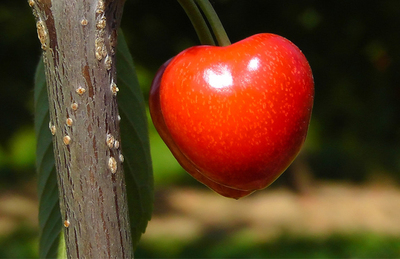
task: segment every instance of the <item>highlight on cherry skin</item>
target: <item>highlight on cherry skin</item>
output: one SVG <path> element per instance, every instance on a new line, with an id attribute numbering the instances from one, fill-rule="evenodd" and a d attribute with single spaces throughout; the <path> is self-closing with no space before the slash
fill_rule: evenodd
<path id="1" fill-rule="evenodd" d="M 263 33 L 254 35 L 231 45 L 222 47 L 214 46 L 196 46 L 186 49 L 168 61 L 159 69 L 152 83 L 149 100 L 151 117 L 159 134 L 183 168 L 196 179 L 223 196 L 238 199 L 256 191 L 267 187 L 281 175 L 297 156 L 306 138 L 312 111 L 314 96 L 314 82 L 311 69 L 306 58 L 298 47 L 288 40 L 275 34 Z"/>

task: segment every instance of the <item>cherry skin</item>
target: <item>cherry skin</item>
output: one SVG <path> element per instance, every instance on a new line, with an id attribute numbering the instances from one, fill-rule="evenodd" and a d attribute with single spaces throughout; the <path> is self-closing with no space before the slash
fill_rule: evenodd
<path id="1" fill-rule="evenodd" d="M 292 42 L 278 35 L 264 33 L 255 35 L 231 45 L 223 47 L 207 46 L 196 46 L 183 51 L 164 65 L 159 71 L 153 82 L 150 97 L 150 111 L 156 128 L 167 145 L 180 163 L 192 176 L 219 193 L 227 197 L 238 198 L 245 196 L 256 190 L 265 188 L 280 176 L 297 156 L 305 140 L 310 120 L 314 96 L 314 83 L 311 69 L 304 55 Z"/>
<path id="2" fill-rule="evenodd" d="M 152 120 L 159 134 L 181 166 L 197 180 L 210 188 L 216 192 L 226 197 L 237 199 L 249 195 L 253 191 L 244 191 L 232 189 L 228 187 L 219 184 L 213 181 L 202 175 L 198 168 L 182 153 L 175 143 L 171 137 L 162 115 L 160 104 L 160 96 L 159 94 L 161 78 L 168 64 L 170 63 L 171 59 L 170 59 L 161 66 L 157 72 L 153 80 L 150 92 L 149 107 Z"/>

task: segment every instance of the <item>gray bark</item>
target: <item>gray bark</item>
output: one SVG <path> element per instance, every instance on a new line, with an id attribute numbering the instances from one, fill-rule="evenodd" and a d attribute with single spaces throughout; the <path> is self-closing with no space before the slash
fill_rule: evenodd
<path id="1" fill-rule="evenodd" d="M 38 36 L 42 46 L 48 92 L 50 117 L 49 127 L 53 135 L 54 152 L 58 177 L 61 213 L 64 223 L 64 234 L 68 258 L 133 258 L 125 185 L 122 167 L 123 159 L 119 145 L 120 139 L 118 113 L 116 98 L 118 90 L 116 83 L 115 53 L 117 30 L 121 19 L 124 0 L 28 0 L 29 4 L 32 8 L 37 21 Z"/>

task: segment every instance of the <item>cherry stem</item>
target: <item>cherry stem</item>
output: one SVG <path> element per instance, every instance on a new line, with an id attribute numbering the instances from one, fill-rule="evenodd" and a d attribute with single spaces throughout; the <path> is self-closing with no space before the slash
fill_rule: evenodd
<path id="1" fill-rule="evenodd" d="M 220 46 L 227 46 L 231 44 L 231 43 L 223 26 L 216 12 L 213 7 L 209 1 L 210 0 L 195 0 L 201 10 L 204 14 L 208 21 L 214 34 L 217 41 Z"/>
<path id="2" fill-rule="evenodd" d="M 208 26 L 204 18 L 194 0 L 178 0 L 178 1 L 188 16 L 196 32 L 201 43 L 201 44 L 208 45 L 216 45 L 214 39 Z"/>

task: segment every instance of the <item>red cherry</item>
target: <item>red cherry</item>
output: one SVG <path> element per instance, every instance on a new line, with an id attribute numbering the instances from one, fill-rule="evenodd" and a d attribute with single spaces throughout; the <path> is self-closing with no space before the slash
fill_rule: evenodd
<path id="1" fill-rule="evenodd" d="M 197 180 L 215 191 L 220 194 L 224 196 L 233 198 L 238 199 L 245 196 L 249 195 L 253 191 L 244 191 L 232 189 L 214 182 L 209 179 L 201 174 L 201 173 L 192 162 L 188 160 L 186 156 L 182 153 L 173 140 L 170 135 L 168 129 L 165 124 L 160 105 L 160 96 L 159 94 L 161 78 L 168 64 L 170 63 L 171 59 L 170 59 L 161 66 L 153 80 L 150 93 L 149 106 L 150 111 L 153 122 L 159 134 L 181 166 Z"/>
<path id="2" fill-rule="evenodd" d="M 159 71 L 152 85 L 150 100 L 150 109 L 153 121 L 159 133 L 181 165 L 195 178 L 224 196 L 239 198 L 270 185 L 288 167 L 298 154 L 305 140 L 311 115 L 314 95 L 314 84 L 311 69 L 304 55 L 295 45 L 283 37 L 272 34 L 258 34 L 226 47 L 198 46 L 187 49 L 165 64 Z"/>

